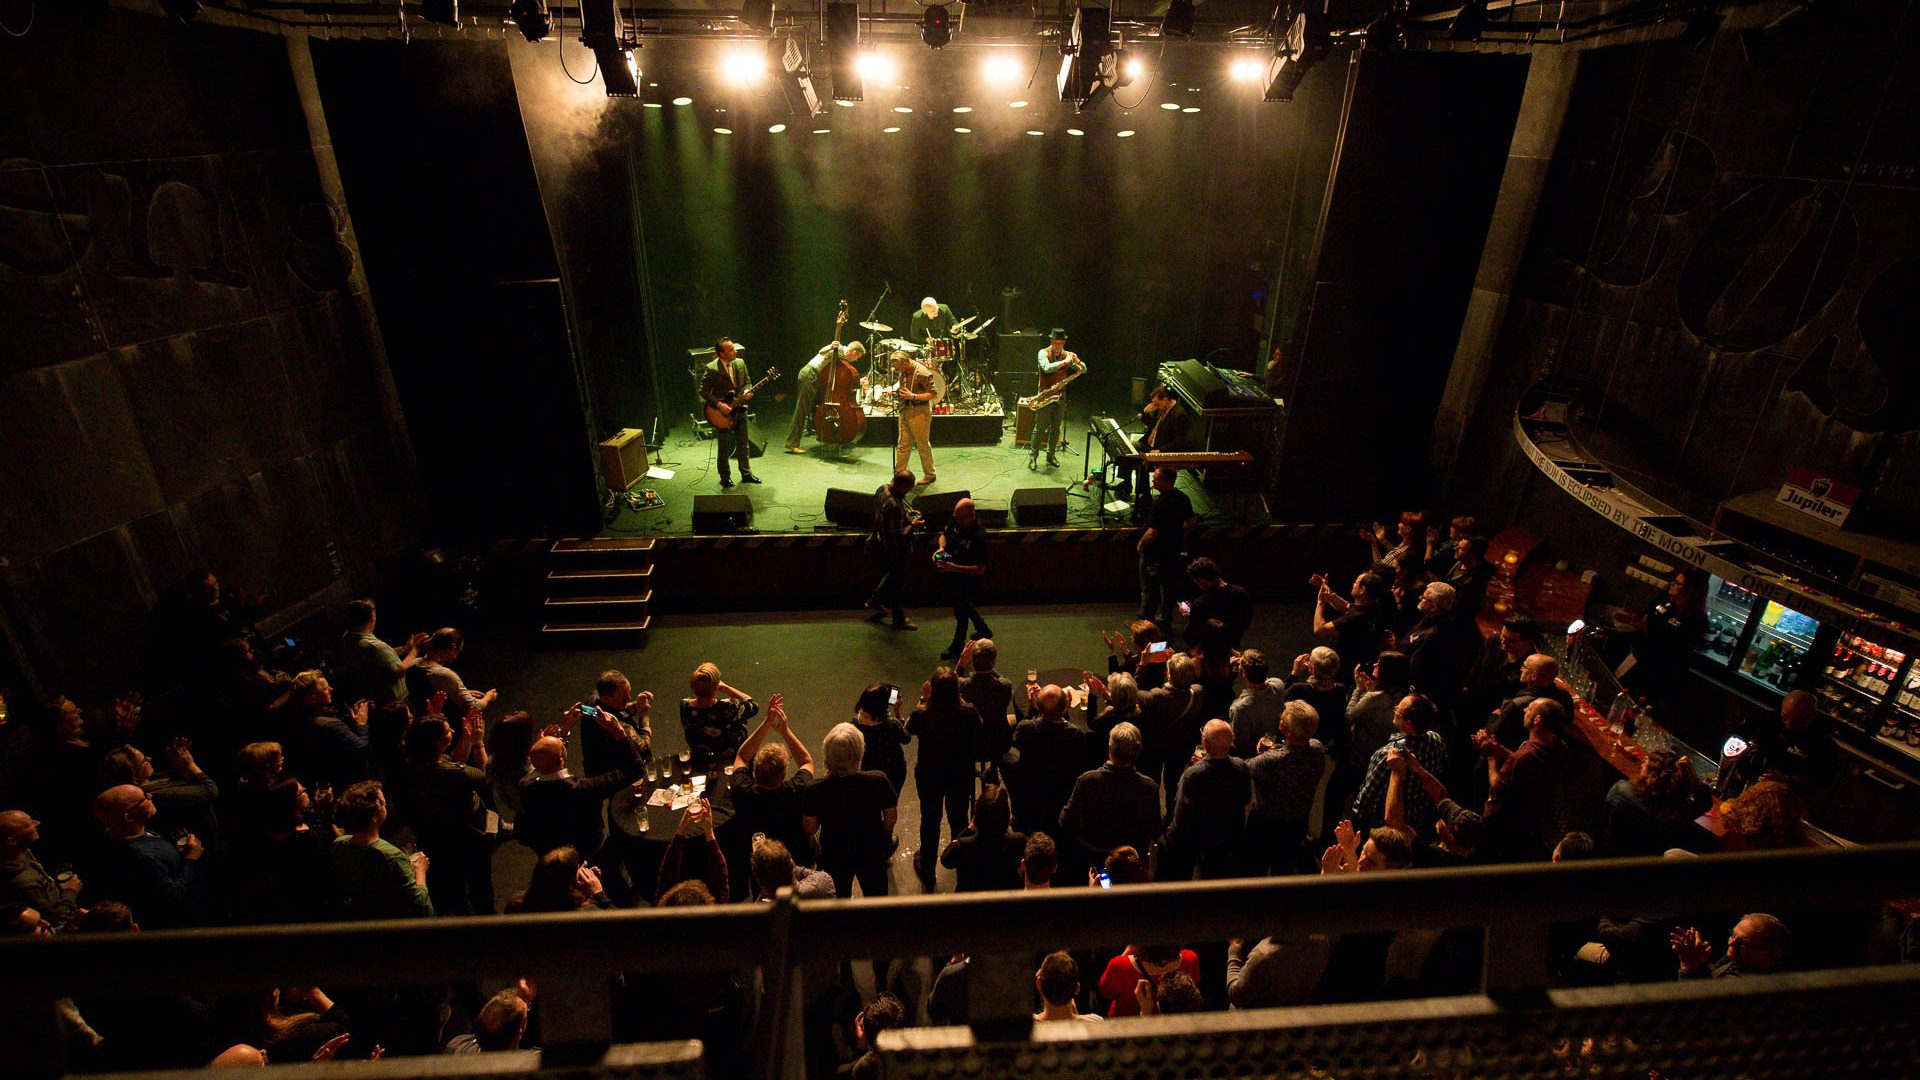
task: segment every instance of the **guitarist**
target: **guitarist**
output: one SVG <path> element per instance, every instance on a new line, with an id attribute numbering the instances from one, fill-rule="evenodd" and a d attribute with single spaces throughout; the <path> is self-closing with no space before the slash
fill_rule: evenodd
<path id="1" fill-rule="evenodd" d="M 1038 351 L 1037 361 L 1041 394 L 1085 369 L 1085 365 L 1076 354 L 1066 349 L 1067 332 L 1063 327 L 1051 330 L 1049 347 Z M 1048 467 L 1058 467 L 1057 448 L 1060 443 L 1063 409 L 1063 392 L 1035 411 L 1031 444 L 1030 468 L 1037 468 L 1039 451 L 1044 440 Z"/>
<path id="2" fill-rule="evenodd" d="M 722 337 L 715 344 L 715 359 L 706 365 L 700 386 L 700 393 L 705 402 L 733 420 L 731 427 L 715 426 L 718 470 L 722 488 L 731 488 L 733 484 L 729 464 L 729 457 L 737 458 L 742 481 L 749 484 L 760 484 L 761 480 L 751 472 L 747 404 L 754 395 L 745 362 L 738 358 L 735 345 L 730 338 Z"/>

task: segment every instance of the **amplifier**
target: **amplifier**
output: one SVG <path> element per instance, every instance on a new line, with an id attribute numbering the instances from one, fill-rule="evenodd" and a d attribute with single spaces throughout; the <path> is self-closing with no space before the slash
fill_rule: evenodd
<path id="1" fill-rule="evenodd" d="M 601 465 L 606 486 L 612 490 L 625 491 L 643 478 L 649 467 L 645 435 L 642 429 L 625 428 L 600 443 Z"/>
<path id="2" fill-rule="evenodd" d="M 734 533 L 742 531 L 750 524 L 752 508 L 747 496 L 735 494 L 695 495 L 692 513 L 693 529 L 696 534 Z"/>
<path id="3" fill-rule="evenodd" d="M 1067 516 L 1066 511 L 1067 501 L 1065 488 L 1030 488 L 1016 489 L 1011 496 L 1012 516 L 1015 524 L 1022 527 L 1053 525 L 1065 526 Z"/>
<path id="4" fill-rule="evenodd" d="M 1000 373 L 1026 372 L 1038 375 L 1036 359 L 1038 352 L 1049 344 L 1046 331 L 1034 329 L 1015 331 L 1004 331 L 999 334 L 995 370 Z"/>

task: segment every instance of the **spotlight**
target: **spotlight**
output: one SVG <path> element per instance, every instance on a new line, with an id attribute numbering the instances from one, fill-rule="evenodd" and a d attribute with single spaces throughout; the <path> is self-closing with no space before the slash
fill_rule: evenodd
<path id="1" fill-rule="evenodd" d="M 1193 36 L 1195 23 L 1195 5 L 1193 0 L 1170 0 L 1166 13 L 1163 17 L 1162 26 L 1163 36 L 1189 38 Z"/>
<path id="2" fill-rule="evenodd" d="M 783 45 L 778 37 L 771 40 L 770 48 L 778 52 L 781 72 L 780 83 L 790 109 L 796 112 L 804 111 L 808 116 L 817 116 L 825 108 L 815 87 L 812 73 L 807 63 L 806 51 L 798 35 L 785 37 Z"/>
<path id="3" fill-rule="evenodd" d="M 737 47 L 728 51 L 723 60 L 722 69 L 726 80 L 737 86 L 746 86 L 758 82 L 766 73 L 766 57 L 758 48 Z"/>
<path id="4" fill-rule="evenodd" d="M 770 126 L 767 131 L 771 134 L 777 134 L 784 133 L 787 129 L 787 125 L 781 123 L 777 123 Z"/>
<path id="5" fill-rule="evenodd" d="M 857 70 L 861 78 L 887 84 L 893 83 L 897 76 L 898 68 L 897 63 L 889 56 L 878 52 L 868 51 L 860 54 L 856 64 Z"/>
<path id="6" fill-rule="evenodd" d="M 859 12 L 857 3 L 831 2 L 826 5 L 826 40 L 833 99 L 841 103 L 858 101 L 863 99 L 863 73 L 860 69 L 858 50 Z"/>
<path id="7" fill-rule="evenodd" d="M 594 50 L 598 61 L 606 97 L 637 97 L 639 92 L 640 67 L 632 51 L 626 48 L 602 47 Z"/>
<path id="8" fill-rule="evenodd" d="M 771 31 L 774 17 L 774 0 L 743 0 L 739 17 L 740 22 L 746 27 L 765 33 Z"/>
<path id="9" fill-rule="evenodd" d="M 1125 57 L 1120 66 L 1121 74 L 1125 77 L 1115 85 L 1125 85 L 1141 78 L 1145 72 L 1145 65 L 1143 60 L 1137 57 L 1131 56 L 1124 52 L 1120 55 Z"/>
<path id="10" fill-rule="evenodd" d="M 690 106 L 693 102 L 692 97 L 680 96 L 672 99 L 671 104 L 678 106 Z"/>
<path id="11" fill-rule="evenodd" d="M 1302 12 L 1297 14 L 1265 70 L 1264 99 L 1268 101 L 1291 101 L 1295 91 L 1308 69 L 1326 55 L 1329 47 L 1329 38 L 1325 16 L 1315 13 Z"/>
<path id="12" fill-rule="evenodd" d="M 1101 91 L 1111 89 L 1111 84 L 1102 80 L 1103 67 L 1107 62 L 1112 48 L 1108 8 L 1083 6 L 1076 9 L 1070 32 L 1062 43 L 1063 59 L 1056 81 L 1060 101 L 1085 105 L 1096 99 Z"/>
<path id="13" fill-rule="evenodd" d="M 983 75 L 989 83 L 1008 83 L 1018 80 L 1021 70 L 1020 63 L 1011 57 L 1003 55 L 996 55 L 988 58 L 983 65 Z"/>
<path id="14" fill-rule="evenodd" d="M 582 0 L 580 11 L 581 17 L 580 43 L 596 51 L 604 47 L 619 47 L 624 39 L 622 19 L 615 0 Z"/>
<path id="15" fill-rule="evenodd" d="M 513 0 L 508 15 L 528 42 L 540 42 L 551 34 L 552 22 L 548 6 L 544 0 Z"/>
<path id="16" fill-rule="evenodd" d="M 1449 30 L 1450 37 L 1457 41 L 1478 41 L 1487 26 L 1488 20 L 1488 13 L 1485 0 L 1466 0 L 1458 10 Z"/>
<path id="17" fill-rule="evenodd" d="M 458 0 L 422 0 L 421 7 L 422 18 L 430 22 L 438 23 L 458 28 L 460 24 L 458 9 Z M 197 3 L 193 6 L 198 7 Z"/>
<path id="18" fill-rule="evenodd" d="M 933 5 L 924 9 L 921 24 L 921 36 L 924 43 L 933 49 L 941 49 L 950 43 L 952 36 L 951 17 L 947 6 Z"/>
<path id="19" fill-rule="evenodd" d="M 1230 69 L 1231 77 L 1238 82 L 1253 82 L 1259 80 L 1264 73 L 1264 66 L 1261 61 L 1248 57 L 1243 57 L 1232 62 Z"/>

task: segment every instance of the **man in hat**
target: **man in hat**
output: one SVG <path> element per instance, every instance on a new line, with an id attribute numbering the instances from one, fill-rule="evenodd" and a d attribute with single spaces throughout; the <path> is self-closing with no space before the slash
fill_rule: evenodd
<path id="1" fill-rule="evenodd" d="M 1048 389 L 1062 383 L 1076 372 L 1085 370 L 1085 365 L 1076 354 L 1066 349 L 1067 331 L 1056 326 L 1050 333 L 1050 342 L 1047 348 L 1040 350 L 1037 355 L 1041 397 L 1046 397 Z M 1030 468 L 1037 468 L 1040 449 L 1044 442 L 1048 467 L 1057 467 L 1057 449 L 1060 442 L 1063 409 L 1062 398 L 1064 391 L 1059 391 L 1035 411 L 1031 440 Z"/>

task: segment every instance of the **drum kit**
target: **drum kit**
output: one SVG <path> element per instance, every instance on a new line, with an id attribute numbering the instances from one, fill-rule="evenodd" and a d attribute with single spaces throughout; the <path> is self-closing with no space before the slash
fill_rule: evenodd
<path id="1" fill-rule="evenodd" d="M 919 345 L 900 337 L 878 337 L 893 332 L 893 327 L 877 321 L 864 321 L 858 324 L 870 332 L 869 354 L 876 364 L 884 363 L 887 357 L 896 352 L 904 352 L 921 363 L 935 368 L 943 378 L 946 388 L 943 404 L 951 411 L 971 412 L 998 401 L 985 373 L 968 360 L 969 347 L 998 317 L 991 317 L 969 331 L 968 326 L 978 317 L 977 313 L 956 323 L 946 335 Z"/>

